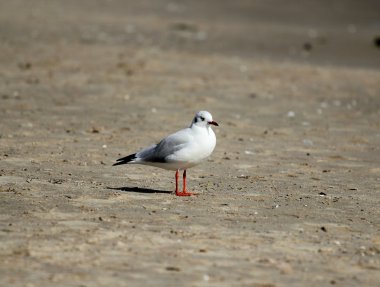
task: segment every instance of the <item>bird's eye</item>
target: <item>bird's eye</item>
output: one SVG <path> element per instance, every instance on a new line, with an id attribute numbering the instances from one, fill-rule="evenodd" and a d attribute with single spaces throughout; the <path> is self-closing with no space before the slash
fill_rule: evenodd
<path id="1" fill-rule="evenodd" d="M 205 118 L 201 116 L 200 118 L 203 122 L 205 119 Z"/>

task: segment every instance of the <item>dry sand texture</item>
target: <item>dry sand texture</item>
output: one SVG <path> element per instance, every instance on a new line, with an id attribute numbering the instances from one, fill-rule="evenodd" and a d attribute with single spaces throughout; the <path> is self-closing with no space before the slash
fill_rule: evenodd
<path id="1" fill-rule="evenodd" d="M 378 1 L 200 1 L 73 1 L 13 0 L 0 2 L 0 286 L 9 286 L 378 286 L 380 281 L 379 189 L 380 185 L 380 51 L 373 40 L 379 35 L 380 6 Z M 193 114 L 200 109 L 209 110 L 218 122 L 216 150 L 209 161 L 188 171 L 189 189 L 200 193 L 197 197 L 179 198 L 173 195 L 174 173 L 143 166 L 110 167 L 116 158 L 155 142 L 167 134 L 190 124 Z"/>

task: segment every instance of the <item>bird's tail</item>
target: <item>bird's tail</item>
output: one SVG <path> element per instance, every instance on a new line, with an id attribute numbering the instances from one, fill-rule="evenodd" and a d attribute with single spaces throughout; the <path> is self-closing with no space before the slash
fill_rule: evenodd
<path id="1" fill-rule="evenodd" d="M 112 165 L 114 166 L 126 164 L 134 160 L 135 158 L 136 160 L 136 154 L 133 154 L 129 155 L 125 157 L 118 159 L 117 158 L 117 162 Z"/>

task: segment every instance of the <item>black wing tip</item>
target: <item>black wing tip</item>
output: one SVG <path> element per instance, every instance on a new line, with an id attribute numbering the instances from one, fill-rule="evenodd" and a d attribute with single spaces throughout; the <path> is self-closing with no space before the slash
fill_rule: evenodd
<path id="1" fill-rule="evenodd" d="M 136 154 L 132 154 L 130 155 L 129 155 L 125 157 L 117 159 L 117 160 L 118 161 L 111 166 L 115 166 L 129 163 L 130 162 L 135 159 L 136 159 Z"/>

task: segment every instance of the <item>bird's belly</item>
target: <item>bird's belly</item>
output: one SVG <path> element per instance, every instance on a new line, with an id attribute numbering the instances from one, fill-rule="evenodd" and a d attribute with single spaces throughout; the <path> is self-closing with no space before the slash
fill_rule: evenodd
<path id="1" fill-rule="evenodd" d="M 185 149 L 178 152 L 171 156 L 170 156 L 166 159 L 168 163 L 177 168 L 174 169 L 186 169 L 194 166 L 197 165 L 205 159 L 210 156 L 214 148 L 214 146 L 210 146 L 208 147 L 204 147 L 201 149 Z"/>
<path id="2" fill-rule="evenodd" d="M 152 166 L 168 170 L 184 170 L 192 167 L 200 163 L 198 162 L 188 162 L 174 161 L 171 161 L 167 162 L 141 162 L 140 164 Z"/>

